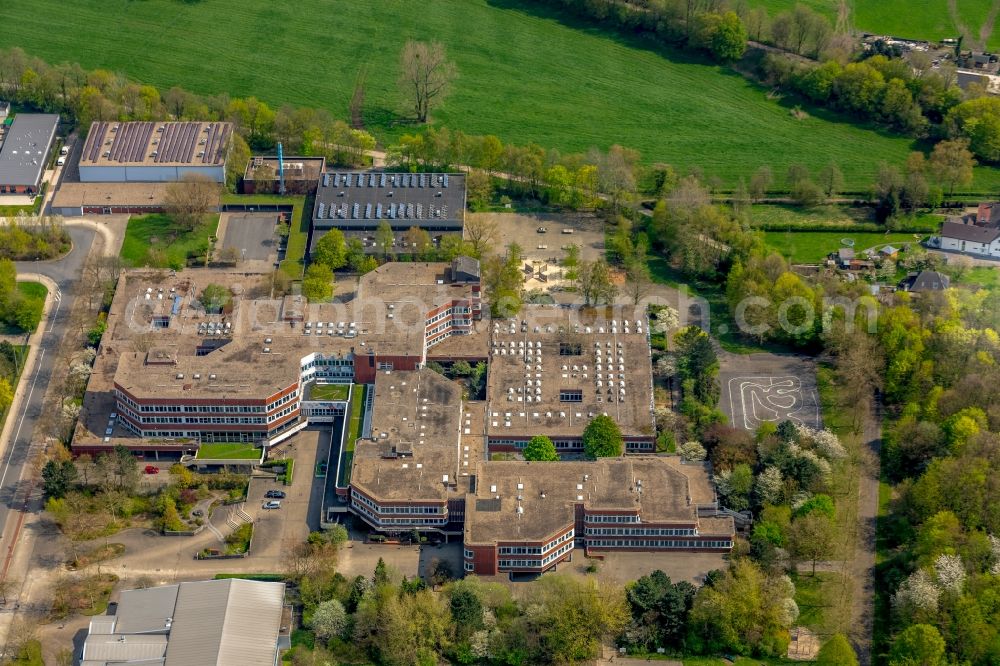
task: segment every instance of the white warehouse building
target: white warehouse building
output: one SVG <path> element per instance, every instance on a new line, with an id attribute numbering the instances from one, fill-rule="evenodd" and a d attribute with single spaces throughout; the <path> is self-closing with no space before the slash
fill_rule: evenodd
<path id="1" fill-rule="evenodd" d="M 92 122 L 80 159 L 79 167 L 80 181 L 85 183 L 166 182 L 178 181 L 188 174 L 197 174 L 205 176 L 216 182 L 225 183 L 226 165 L 233 128 L 230 122 L 108 122 Z"/>

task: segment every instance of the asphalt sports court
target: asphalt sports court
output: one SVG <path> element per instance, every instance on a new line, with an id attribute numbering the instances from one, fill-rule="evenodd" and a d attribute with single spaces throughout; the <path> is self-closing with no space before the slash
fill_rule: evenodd
<path id="1" fill-rule="evenodd" d="M 720 374 L 721 394 L 720 406 L 733 427 L 754 431 L 765 421 L 778 423 L 787 420 L 816 429 L 822 428 L 822 419 L 814 369 L 809 362 L 798 359 L 767 355 L 755 355 L 753 359 L 744 357 L 731 363 L 723 363 L 723 370 Z M 732 364 L 739 367 L 724 367 Z"/>
<path id="2" fill-rule="evenodd" d="M 277 244 L 276 233 L 277 217 L 275 213 L 241 214 L 230 214 L 222 244 L 222 248 L 235 248 L 240 254 L 240 260 L 268 260 L 277 255 Z"/>

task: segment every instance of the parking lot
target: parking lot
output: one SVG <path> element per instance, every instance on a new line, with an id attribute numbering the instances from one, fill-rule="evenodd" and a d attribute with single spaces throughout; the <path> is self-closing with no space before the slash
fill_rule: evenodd
<path id="1" fill-rule="evenodd" d="M 290 457 L 294 459 L 293 482 L 289 487 L 271 478 L 256 476 L 251 479 L 246 506 L 247 512 L 255 518 L 255 531 L 251 557 L 279 557 L 307 539 L 308 533 L 319 529 L 319 515 L 324 485 L 314 477 L 316 463 L 326 458 L 326 442 L 329 436 L 328 430 L 312 429 L 298 433 L 272 453 L 271 458 Z M 286 493 L 286 497 L 280 500 L 280 509 L 266 510 L 261 507 L 268 500 L 264 494 L 269 490 L 278 490 Z"/>
<path id="2" fill-rule="evenodd" d="M 228 248 L 233 248 L 239 253 L 240 261 L 264 261 L 273 263 L 277 257 L 278 244 L 276 233 L 277 217 L 275 213 L 223 213 L 220 219 L 221 250 L 224 251 Z"/>

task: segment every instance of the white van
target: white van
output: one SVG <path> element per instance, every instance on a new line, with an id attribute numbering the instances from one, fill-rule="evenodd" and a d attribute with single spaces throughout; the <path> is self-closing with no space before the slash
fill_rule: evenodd
<path id="1" fill-rule="evenodd" d="M 61 166 L 65 165 L 67 157 L 65 155 L 58 157 L 56 165 Z"/>
<path id="2" fill-rule="evenodd" d="M 61 148 L 60 153 L 60 155 L 65 156 L 69 154 L 70 149 L 69 145 L 64 144 Z"/>

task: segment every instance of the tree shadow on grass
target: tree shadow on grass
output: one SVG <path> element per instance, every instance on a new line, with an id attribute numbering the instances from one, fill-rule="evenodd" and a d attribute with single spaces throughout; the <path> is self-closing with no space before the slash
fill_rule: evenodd
<path id="1" fill-rule="evenodd" d="M 686 65 L 699 65 L 713 67 L 720 75 L 742 79 L 746 84 L 765 94 L 769 91 L 768 87 L 731 67 L 719 64 L 700 52 L 682 48 L 680 42 L 669 43 L 647 30 L 630 31 L 610 25 L 600 25 L 596 20 L 529 0 L 487 0 L 487 4 L 498 9 L 521 12 L 536 17 L 555 21 L 566 27 L 591 35 L 609 39 L 621 45 L 654 53 L 671 62 Z M 884 138 L 899 139 L 910 139 L 910 149 L 929 152 L 933 145 L 931 141 L 910 137 L 894 132 L 887 128 L 847 114 L 816 105 L 808 100 L 793 93 L 783 91 L 776 103 L 790 112 L 797 106 L 812 116 L 828 122 L 846 124 L 873 132 Z M 752 70 L 756 65 L 751 58 L 743 63 Z"/>

